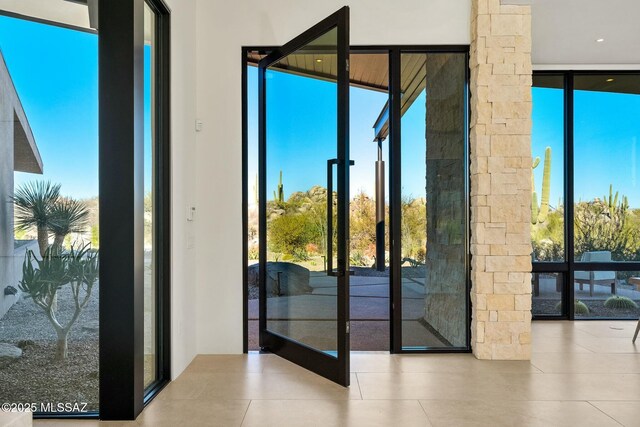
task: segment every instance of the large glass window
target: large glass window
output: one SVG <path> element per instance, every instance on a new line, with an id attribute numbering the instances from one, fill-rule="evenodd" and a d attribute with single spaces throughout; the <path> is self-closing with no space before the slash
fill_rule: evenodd
<path id="1" fill-rule="evenodd" d="M 639 156 L 637 147 L 640 136 L 640 75 L 622 72 L 612 73 L 603 72 L 595 73 L 569 72 L 555 75 L 539 74 L 534 76 L 532 149 L 534 157 L 532 211 L 533 269 L 533 314 L 537 316 L 562 315 L 571 318 L 594 318 L 629 319 L 638 317 L 637 303 L 640 297 L 636 287 L 640 261 L 640 192 L 637 180 Z M 565 174 L 558 162 L 556 153 L 574 153 L 566 162 L 569 174 Z M 565 95 L 562 90 L 565 80 L 573 90 Z M 536 158 L 544 148 L 546 158 L 538 162 Z M 570 177 L 569 185 L 565 185 L 562 176 Z M 563 295 L 570 303 L 562 305 Z M 557 197 L 559 201 L 555 208 L 552 203 Z M 572 107 L 563 112 L 563 104 Z M 566 248 L 562 236 L 568 237 Z M 561 201 L 567 198 L 568 207 Z"/>
<path id="2" fill-rule="evenodd" d="M 531 231 L 534 261 L 564 261 L 564 153 L 564 77 L 560 75 L 535 76 L 532 89 L 533 105 L 532 116 L 533 120 L 532 135 L 532 187 Z"/>
<path id="3" fill-rule="evenodd" d="M 98 410 L 99 348 L 99 269 L 100 243 L 98 201 L 98 38 L 96 34 L 0 16 L 0 401 L 19 404 L 36 403 L 31 409 L 37 412 L 85 412 Z"/>
<path id="4" fill-rule="evenodd" d="M 640 184 L 638 174 L 640 170 L 640 120 L 640 75 L 598 75 L 575 75 L 574 86 L 574 226 L 575 233 L 574 252 L 575 260 L 589 262 L 640 261 Z"/>
<path id="5" fill-rule="evenodd" d="M 158 273 L 157 269 L 156 232 L 157 191 L 156 150 L 157 141 L 156 130 L 157 104 L 156 89 L 156 15 L 146 2 L 144 8 L 144 31 L 145 35 L 144 56 L 144 146 L 144 222 L 144 327 L 144 384 L 146 388 L 157 379 L 157 343 L 156 339 L 157 325 L 157 281 Z"/>
<path id="6" fill-rule="evenodd" d="M 449 53 L 408 53 L 401 56 L 402 117 L 401 122 L 401 211 L 402 347 L 409 350 L 443 347 L 466 347 L 468 330 L 467 321 L 466 245 L 465 184 L 466 134 L 465 55 Z"/>

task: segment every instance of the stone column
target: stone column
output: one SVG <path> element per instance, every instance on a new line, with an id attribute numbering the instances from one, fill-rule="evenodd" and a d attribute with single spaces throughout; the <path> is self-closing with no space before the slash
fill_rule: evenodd
<path id="1" fill-rule="evenodd" d="M 531 243 L 529 222 L 531 201 L 531 86 L 532 80 L 531 57 L 531 21 L 530 6 L 504 5 L 498 0 L 472 0 L 470 65 L 471 117 L 470 141 L 471 215 L 472 346 L 475 356 L 480 359 L 513 360 L 530 360 L 531 346 Z"/>
<path id="2" fill-rule="evenodd" d="M 465 150 L 465 101 L 464 86 L 459 83 L 465 79 L 465 63 L 463 55 L 440 54 L 428 54 L 426 61 L 426 176 L 427 212 L 427 250 L 425 286 L 425 321 L 452 346 L 463 347 L 467 345 L 466 270 L 463 260 L 466 253 L 465 240 L 465 183 L 464 168 Z"/>

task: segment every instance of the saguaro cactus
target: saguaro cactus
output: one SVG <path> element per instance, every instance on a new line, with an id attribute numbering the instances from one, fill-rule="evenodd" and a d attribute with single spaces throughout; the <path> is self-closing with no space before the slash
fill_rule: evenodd
<path id="1" fill-rule="evenodd" d="M 543 171 L 542 191 L 540 204 L 538 204 L 537 192 L 535 188 L 534 169 L 540 164 L 540 157 L 535 158 L 532 165 L 532 216 L 531 220 L 532 224 L 542 223 L 546 221 L 549 211 L 550 182 L 551 160 L 551 148 L 546 146 L 545 153 L 545 157 Z"/>
<path id="2" fill-rule="evenodd" d="M 279 183 L 275 192 L 274 190 L 274 200 L 278 203 L 284 203 L 284 196 L 283 183 L 282 181 L 283 173 L 281 169 L 279 179 Z"/>

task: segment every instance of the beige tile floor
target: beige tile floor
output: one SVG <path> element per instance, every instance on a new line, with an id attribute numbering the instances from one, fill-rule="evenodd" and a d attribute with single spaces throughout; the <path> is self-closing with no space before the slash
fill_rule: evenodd
<path id="1" fill-rule="evenodd" d="M 469 354 L 393 355 L 378 353 L 352 353 L 351 388 L 345 389 L 273 355 L 240 355 L 198 356 L 178 379 L 170 384 L 145 410 L 136 421 L 125 423 L 102 423 L 95 421 L 36 421 L 35 426 L 227 426 L 305 426 L 564 426 L 640 426 L 640 340 L 635 346 L 630 342 L 636 322 L 535 322 L 533 326 L 534 352 L 531 362 L 479 361 Z"/>

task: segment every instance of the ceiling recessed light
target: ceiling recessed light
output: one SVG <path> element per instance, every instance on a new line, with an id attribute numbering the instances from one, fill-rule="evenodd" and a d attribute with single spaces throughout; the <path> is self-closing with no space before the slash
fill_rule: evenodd
<path id="1" fill-rule="evenodd" d="M 318 63 L 320 63 L 324 60 L 320 59 L 316 59 L 317 64 Z"/>
<path id="2" fill-rule="evenodd" d="M 615 80 L 613 78 L 610 78 L 606 79 L 606 82 L 612 82 Z"/>
<path id="3" fill-rule="evenodd" d="M 604 38 L 598 38 L 600 39 L 596 39 L 596 43 L 597 42 L 599 43 L 604 42 Z"/>

